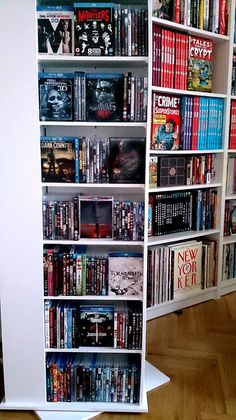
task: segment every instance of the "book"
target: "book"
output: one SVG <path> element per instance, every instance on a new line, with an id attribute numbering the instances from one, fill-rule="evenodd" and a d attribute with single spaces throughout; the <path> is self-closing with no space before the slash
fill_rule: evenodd
<path id="1" fill-rule="evenodd" d="M 80 203 L 80 238 L 112 238 L 112 232 L 113 210 L 113 197 L 102 197 L 80 196 L 79 205 Z"/>
<path id="2" fill-rule="evenodd" d="M 113 12 L 114 3 L 74 3 L 75 19 L 75 55 L 80 56 L 110 56 L 114 55 Z"/>
<path id="3" fill-rule="evenodd" d="M 208 92 L 211 92 L 212 88 L 213 59 L 213 43 L 210 39 L 201 38 L 193 36 L 189 36 L 189 41 L 188 64 L 188 77 L 187 86 L 188 90 Z"/>
<path id="4" fill-rule="evenodd" d="M 159 157 L 158 164 L 158 181 L 157 179 L 158 186 L 164 187 L 168 186 L 185 185 L 186 183 L 186 158 L 182 156 L 183 157 L 162 156 L 164 157 Z"/>
<path id="5" fill-rule="evenodd" d="M 152 128 L 151 143 L 150 148 L 156 150 L 174 150 L 180 148 L 180 97 L 173 95 L 164 95 L 153 92 L 152 101 Z"/>
<path id="6" fill-rule="evenodd" d="M 113 347 L 114 315 L 114 310 L 113 306 L 104 305 L 98 306 L 84 305 L 80 305 L 79 325 L 80 335 L 80 346 L 104 346 Z"/>
<path id="7" fill-rule="evenodd" d="M 47 73 L 39 72 L 39 115 L 40 121 L 73 121 L 73 79 L 74 75 L 71 73 Z"/>
<path id="8" fill-rule="evenodd" d="M 61 55 L 74 55 L 74 13 L 73 6 L 47 6 L 37 6 L 37 14 L 38 36 L 38 54 Z"/>
<path id="9" fill-rule="evenodd" d="M 136 252 L 110 252 L 108 260 L 108 294 L 121 296 L 126 295 L 131 295 L 142 296 L 143 284 L 143 254 Z"/>
<path id="10" fill-rule="evenodd" d="M 202 242 L 191 241 L 193 242 L 176 244 L 171 247 L 174 267 L 173 268 L 174 293 L 174 297 L 182 296 L 186 291 L 199 290 L 201 289 L 202 260 Z"/>
<path id="11" fill-rule="evenodd" d="M 156 156 L 150 156 L 149 159 L 149 188 L 153 188 L 157 187 L 157 182 L 158 164 L 158 157 Z"/>
<path id="12" fill-rule="evenodd" d="M 41 136 L 40 140 L 41 148 L 41 166 L 42 182 L 66 182 L 64 183 L 78 182 L 78 166 L 76 172 L 76 160 L 79 158 L 76 155 L 76 150 L 78 152 L 78 138 L 72 137 L 59 137 Z"/>
<path id="13" fill-rule="evenodd" d="M 128 138 L 120 137 L 118 138 L 110 138 L 109 141 L 109 179 L 110 183 L 132 183 L 136 184 L 145 182 L 145 138 Z"/>
<path id="14" fill-rule="evenodd" d="M 123 74 L 117 73 L 113 74 L 107 73 L 95 73 L 91 74 L 86 74 L 86 120 L 99 122 L 100 121 L 104 122 L 109 121 L 122 121 L 123 109 Z"/>

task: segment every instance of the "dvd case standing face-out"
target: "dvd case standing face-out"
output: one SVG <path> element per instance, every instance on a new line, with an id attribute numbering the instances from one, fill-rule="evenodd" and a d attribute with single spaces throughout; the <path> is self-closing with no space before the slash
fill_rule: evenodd
<path id="1" fill-rule="evenodd" d="M 40 121 L 73 121 L 73 77 L 74 77 L 72 73 L 39 73 L 39 113 Z"/>
<path id="2" fill-rule="evenodd" d="M 110 138 L 109 147 L 110 151 L 109 158 L 109 165 L 110 183 L 144 183 L 145 177 L 145 139 L 141 138 Z"/>
<path id="3" fill-rule="evenodd" d="M 113 20 L 113 3 L 91 3 L 74 3 L 75 17 L 75 55 L 82 56 L 110 56 L 114 55 Z"/>
<path id="4" fill-rule="evenodd" d="M 73 6 L 38 6 L 37 9 L 38 37 L 38 54 L 61 55 L 74 55 L 74 13 Z"/>
<path id="5" fill-rule="evenodd" d="M 104 122 L 108 121 L 122 121 L 123 115 L 123 86 L 124 78 L 123 74 L 97 73 L 92 74 L 86 74 L 86 107 L 87 121 L 100 121 Z"/>
<path id="6" fill-rule="evenodd" d="M 112 231 L 113 209 L 113 197 L 96 197 L 80 196 L 80 238 L 112 238 Z"/>
<path id="7" fill-rule="evenodd" d="M 78 147 L 78 138 L 70 137 L 57 137 L 41 136 L 41 160 L 42 182 L 56 182 L 73 183 L 77 181 L 78 173 L 76 175 L 76 158 L 75 154 Z"/>

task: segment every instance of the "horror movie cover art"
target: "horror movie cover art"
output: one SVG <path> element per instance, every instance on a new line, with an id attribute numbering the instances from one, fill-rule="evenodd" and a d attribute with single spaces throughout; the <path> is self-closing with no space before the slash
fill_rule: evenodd
<path id="1" fill-rule="evenodd" d="M 112 18 L 113 14 L 113 3 L 74 3 L 75 17 L 75 55 L 80 56 L 110 56 L 114 55 L 113 26 Z"/>
<path id="2" fill-rule="evenodd" d="M 60 73 L 39 73 L 39 113 L 40 121 L 73 121 L 73 74 L 67 73 L 68 74 Z"/>
<path id="3" fill-rule="evenodd" d="M 96 73 L 92 74 L 86 74 L 86 105 L 87 121 L 99 121 L 103 122 L 110 121 L 122 121 L 123 115 L 123 87 L 124 79 L 123 74 Z"/>

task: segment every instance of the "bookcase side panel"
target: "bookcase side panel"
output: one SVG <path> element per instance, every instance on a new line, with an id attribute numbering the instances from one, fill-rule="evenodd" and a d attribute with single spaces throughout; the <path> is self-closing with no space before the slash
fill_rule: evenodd
<path id="1" fill-rule="evenodd" d="M 1 66 L 1 79 L 2 83 L 0 113 L 2 118 L 1 129 L 1 163 L 0 167 L 1 183 L 0 193 L 1 207 L 1 258 L 0 265 L 1 311 L 4 371 L 5 395 L 5 402 L 18 404 L 26 402 L 31 403 L 40 403 L 45 402 L 43 335 L 42 290 L 41 202 L 40 195 L 40 170 L 38 154 L 39 143 L 37 83 L 37 72 L 35 51 L 36 39 L 35 23 L 33 17 L 35 13 L 35 4 L 33 0 L 22 0 L 16 1 L 1 2 L 0 8 L 2 21 L 0 30 L 1 38 L 5 39 L 4 46 L 4 61 Z"/>

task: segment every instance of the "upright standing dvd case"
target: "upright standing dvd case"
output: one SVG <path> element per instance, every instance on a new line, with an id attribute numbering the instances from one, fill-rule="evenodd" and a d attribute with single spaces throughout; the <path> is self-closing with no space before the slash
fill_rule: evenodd
<path id="1" fill-rule="evenodd" d="M 86 111 L 87 121 L 94 121 L 98 122 L 100 121 L 104 122 L 108 121 L 122 121 L 123 115 L 123 82 L 124 78 L 123 74 L 117 73 L 113 74 L 107 73 L 94 73 L 92 74 L 86 74 Z"/>
<path id="2" fill-rule="evenodd" d="M 152 131 L 150 149 L 157 150 L 172 150 L 180 148 L 180 97 L 174 95 L 160 94 L 153 92 L 152 101 Z"/>
<path id="3" fill-rule="evenodd" d="M 114 45 L 113 22 L 113 3 L 89 3 L 74 3 L 75 19 L 75 55 L 80 56 L 110 56 L 114 55 Z"/>
<path id="4" fill-rule="evenodd" d="M 116 295 L 120 296 L 127 295 L 131 295 L 142 296 L 143 284 L 143 254 L 138 252 L 109 252 L 108 269 L 108 273 L 109 295 Z"/>
<path id="5" fill-rule="evenodd" d="M 110 138 L 109 145 L 110 152 L 109 155 L 109 179 L 110 183 L 132 183 L 136 184 L 145 182 L 145 138 Z"/>
<path id="6" fill-rule="evenodd" d="M 39 115 L 40 121 L 73 121 L 73 80 L 74 76 L 73 73 L 47 73 L 39 72 Z"/>
<path id="7" fill-rule="evenodd" d="M 80 318 L 79 322 L 80 338 L 80 346 L 104 346 L 113 347 L 114 318 L 114 311 L 113 306 L 104 305 L 98 306 L 84 305 L 80 305 Z"/>
<path id="8" fill-rule="evenodd" d="M 112 238 L 113 204 L 113 198 L 104 196 L 100 197 L 84 196 L 80 196 L 80 238 Z"/>
<path id="9" fill-rule="evenodd" d="M 42 182 L 56 182 L 71 183 L 78 182 L 79 171 L 78 164 L 78 138 L 74 137 L 59 137 L 41 136 L 41 160 Z"/>
<path id="10" fill-rule="evenodd" d="M 211 92 L 212 88 L 212 80 L 213 58 L 213 43 L 211 40 L 197 37 L 193 36 L 189 36 L 189 43 L 188 66 L 188 90 L 208 92 Z"/>
<path id="11" fill-rule="evenodd" d="M 74 11 L 73 6 L 55 6 L 37 6 L 37 13 L 38 35 L 38 54 L 61 55 L 74 55 Z"/>

